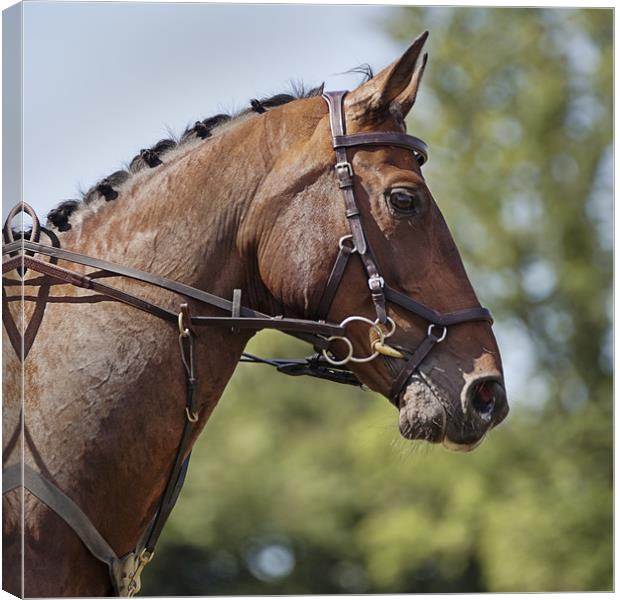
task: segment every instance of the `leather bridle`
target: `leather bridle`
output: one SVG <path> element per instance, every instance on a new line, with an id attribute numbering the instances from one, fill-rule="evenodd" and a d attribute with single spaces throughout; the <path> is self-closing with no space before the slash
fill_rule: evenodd
<path id="1" fill-rule="evenodd" d="M 353 346 L 346 333 L 347 324 L 356 321 L 370 325 L 381 343 L 395 332 L 396 325 L 388 315 L 387 304 L 392 303 L 428 322 L 426 337 L 408 356 L 389 393 L 390 401 L 398 407 L 400 395 L 412 375 L 435 345 L 446 338 L 448 327 L 472 321 L 493 321 L 487 308 L 478 307 L 446 313 L 439 313 L 389 286 L 384 280 L 365 235 L 362 218 L 355 196 L 355 177 L 347 149 L 375 146 L 392 146 L 411 150 L 421 166 L 427 159 L 427 145 L 418 138 L 400 132 L 346 133 L 344 106 L 345 91 L 323 93 L 328 106 L 333 148 L 336 156 L 335 172 L 343 197 L 350 233 L 340 239 L 338 253 L 318 306 L 316 320 L 273 317 L 241 305 L 241 291 L 234 290 L 232 301 L 160 276 L 66 250 L 54 243 L 54 235 L 41 226 L 32 208 L 23 203 L 13 208 L 3 229 L 4 239 L 3 254 L 10 257 L 3 264 L 3 273 L 16 269 L 21 276 L 28 268 L 43 275 L 47 285 L 69 284 L 98 292 L 111 300 L 118 301 L 178 325 L 181 357 L 186 373 L 186 396 L 184 426 L 174 461 L 158 510 L 134 551 L 119 557 L 74 502 L 63 492 L 27 465 L 16 464 L 4 470 L 3 494 L 22 485 L 28 489 L 68 523 L 96 558 L 107 564 L 115 592 L 120 595 L 134 595 L 140 588 L 140 574 L 145 565 L 152 559 L 158 538 L 180 492 L 189 461 L 188 446 L 193 424 L 197 421 L 199 408 L 195 399 L 197 379 L 194 363 L 194 340 L 199 327 L 220 327 L 255 330 L 276 329 L 312 344 L 317 353 L 305 360 L 287 359 L 264 359 L 245 353 L 242 362 L 267 363 L 290 375 L 306 374 L 343 383 L 362 385 L 346 365 L 350 362 L 367 362 L 380 356 L 373 346 L 371 355 L 362 358 L 353 356 Z M 355 254 L 360 257 L 366 274 L 376 319 L 353 315 L 336 324 L 327 322 L 327 316 L 343 277 L 349 260 Z M 227 312 L 227 316 L 193 315 L 185 302 L 177 313 L 100 281 L 107 277 L 124 277 L 155 286 Z M 13 240 L 11 220 L 21 211 L 28 213 L 34 221 L 30 239 Z M 94 273 L 84 274 L 57 266 L 58 259 L 96 269 Z M 15 337 L 17 329 L 4 299 L 3 319 L 8 335 Z M 339 360 L 329 351 L 333 340 L 341 340 L 349 350 L 344 358 Z M 42 244 L 38 238 L 43 231 L 52 239 L 52 245 Z M 15 348 L 22 347 L 19 340 L 11 340 Z M 37 254 L 50 257 L 49 262 L 36 257 Z"/>
<path id="2" fill-rule="evenodd" d="M 349 224 L 353 246 L 340 242 L 340 249 L 319 306 L 319 319 L 325 318 L 344 274 L 347 262 L 353 253 L 360 255 L 368 280 L 368 285 L 376 313 L 376 324 L 390 324 L 392 334 L 395 328 L 394 322 L 387 316 L 386 302 L 391 302 L 424 319 L 429 323 L 426 337 L 415 349 L 394 381 L 389 394 L 390 401 L 398 407 L 400 394 L 409 379 L 435 345 L 445 339 L 448 326 L 474 321 L 493 321 L 489 309 L 479 307 L 446 313 L 439 313 L 390 287 L 381 275 L 366 238 L 359 208 L 355 199 L 354 176 L 353 167 L 348 159 L 347 148 L 356 148 L 368 146 L 395 146 L 411 150 L 419 164 L 423 165 L 427 159 L 427 145 L 419 138 L 400 132 L 381 132 L 346 134 L 346 120 L 344 110 L 345 91 L 325 92 L 323 96 L 329 107 L 330 124 L 332 136 L 332 145 L 336 154 L 335 172 L 343 195 L 346 214 Z M 441 328 L 439 335 L 433 332 Z"/>

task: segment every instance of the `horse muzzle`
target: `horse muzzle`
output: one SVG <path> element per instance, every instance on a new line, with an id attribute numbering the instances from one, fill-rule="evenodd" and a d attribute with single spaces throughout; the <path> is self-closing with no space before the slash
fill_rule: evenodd
<path id="1" fill-rule="evenodd" d="M 476 378 L 465 385 L 461 395 L 462 401 L 450 397 L 425 375 L 415 374 L 411 379 L 400 397 L 399 408 L 399 429 L 402 436 L 412 440 L 422 440 L 432 443 L 440 443 L 450 450 L 464 452 L 471 451 L 481 443 L 489 431 L 505 419 L 509 411 L 505 390 L 500 377 L 492 375 Z"/>

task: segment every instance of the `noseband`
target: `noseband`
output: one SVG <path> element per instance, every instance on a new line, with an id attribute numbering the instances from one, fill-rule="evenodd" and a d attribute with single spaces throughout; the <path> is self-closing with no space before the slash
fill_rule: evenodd
<path id="1" fill-rule="evenodd" d="M 435 345 L 446 338 L 448 327 L 472 321 L 492 321 L 490 311 L 480 307 L 441 314 L 389 286 L 382 276 L 365 234 L 360 211 L 355 197 L 354 172 L 347 152 L 348 148 L 392 146 L 411 150 L 420 165 L 427 161 L 427 146 L 421 139 L 403 133 L 387 132 L 347 134 L 343 103 L 346 92 L 325 92 L 323 96 L 328 105 L 333 148 L 336 156 L 335 172 L 343 197 L 350 233 L 340 239 L 338 253 L 318 306 L 316 320 L 273 317 L 241 305 L 241 291 L 234 290 L 232 301 L 154 274 L 62 249 L 56 236 L 41 226 L 32 208 L 23 203 L 12 209 L 3 230 L 4 239 L 3 254 L 9 257 L 3 264 L 3 274 L 16 269 L 24 285 L 32 285 L 22 277 L 27 269 L 42 274 L 46 286 L 68 284 L 95 291 L 111 300 L 123 303 L 178 325 L 181 358 L 186 372 L 186 399 L 183 431 L 158 509 L 133 551 L 119 557 L 77 505 L 62 491 L 26 464 L 15 464 L 4 469 L 3 494 L 22 485 L 65 520 L 95 557 L 107 565 L 115 593 L 122 595 L 134 595 L 140 588 L 140 573 L 153 556 L 156 543 L 180 492 L 189 462 L 188 448 L 190 436 L 199 411 L 194 392 L 198 384 L 194 362 L 194 341 L 197 327 L 216 327 L 255 330 L 276 329 L 312 344 L 317 353 L 305 360 L 285 359 L 265 359 L 244 353 L 241 361 L 268 364 L 289 375 L 309 375 L 342 383 L 360 385 L 359 381 L 346 365 L 351 362 L 368 362 L 378 357 L 377 344 L 373 345 L 373 353 L 365 357 L 355 357 L 346 329 L 351 322 L 362 322 L 373 328 L 380 345 L 395 332 L 396 324 L 388 315 L 387 304 L 392 303 L 428 322 L 427 337 L 412 351 L 395 379 L 389 394 L 390 401 L 398 407 L 400 395 L 412 375 Z M 353 315 L 336 324 L 325 321 L 352 254 L 357 254 L 362 261 L 376 315 L 375 319 Z M 180 304 L 180 311 L 176 313 L 101 281 L 104 277 L 123 277 L 146 283 L 227 312 L 229 316 L 192 315 L 187 303 Z M 22 339 L 7 307 L 3 303 L 3 322 L 12 345 L 23 361 L 37 332 Z M 30 214 L 34 225 L 29 239 L 14 240 L 10 221 L 21 211 Z M 56 265 L 58 259 L 96 269 L 94 273 L 84 274 Z M 329 350 L 331 343 L 338 339 L 349 349 L 344 359 L 338 360 Z M 52 241 L 51 245 L 39 242 L 42 232 Z M 37 254 L 50 257 L 48 261 L 37 258 Z"/>

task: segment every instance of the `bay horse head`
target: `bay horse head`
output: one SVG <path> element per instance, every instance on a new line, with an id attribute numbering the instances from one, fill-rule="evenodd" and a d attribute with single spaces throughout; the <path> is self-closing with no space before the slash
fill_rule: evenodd
<path id="1" fill-rule="evenodd" d="M 414 104 L 426 63 L 423 33 L 398 60 L 352 92 L 311 93 L 297 99 L 287 94 L 253 104 L 238 116 L 217 115 L 188 129 L 178 142 L 166 139 L 140 152 L 125 171 L 117 171 L 92 187 L 81 201 L 68 200 L 49 213 L 47 224 L 19 242 L 5 229 L 5 348 L 23 349 L 4 359 L 5 438 L 12 440 L 5 450 L 4 512 L 6 589 L 29 596 L 86 596 L 137 592 L 142 568 L 151 560 L 157 539 L 180 490 L 192 446 L 222 394 L 253 332 L 270 326 L 311 340 L 320 354 L 308 364 L 311 374 L 358 381 L 389 399 L 398 409 L 401 435 L 465 451 L 474 448 L 508 413 L 500 356 L 488 312 L 478 302 L 445 221 L 424 180 L 421 168 L 428 154 L 425 142 L 406 133 L 405 118 Z M 20 340 L 16 321 L 33 314 L 35 323 Z M 209 327 L 207 336 L 194 333 L 201 326 Z"/>
<path id="2" fill-rule="evenodd" d="M 399 410 L 399 428 L 403 437 L 441 443 L 458 451 L 473 449 L 490 429 L 504 419 L 508 411 L 500 355 L 491 327 L 490 313 L 481 308 L 469 281 L 453 239 L 422 174 L 421 166 L 426 159 L 426 146 L 421 140 L 405 135 L 405 117 L 413 107 L 428 57 L 420 57 L 427 34 L 421 35 L 399 59 L 351 93 L 326 95 L 327 105 L 317 98 L 293 103 L 270 115 L 273 127 L 290 135 L 288 148 L 263 186 L 253 212 L 262 224 L 257 245 L 258 268 L 269 294 L 297 315 L 341 322 L 347 326 L 347 337 L 333 340 L 333 363 L 346 362 L 364 384 L 389 398 Z"/>

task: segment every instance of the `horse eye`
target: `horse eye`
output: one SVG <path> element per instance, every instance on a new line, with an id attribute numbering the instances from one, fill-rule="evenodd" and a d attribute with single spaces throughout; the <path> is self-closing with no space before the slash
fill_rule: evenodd
<path id="1" fill-rule="evenodd" d="M 388 191 L 388 199 L 391 206 L 397 213 L 412 215 L 416 213 L 419 204 L 419 200 L 417 194 L 411 190 L 403 188 L 394 188 Z"/>

